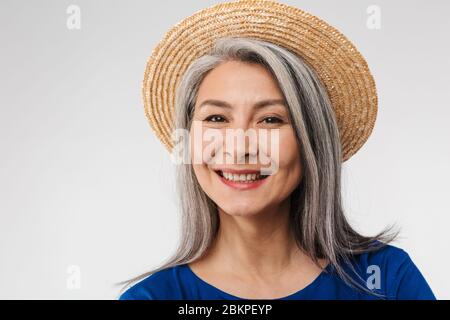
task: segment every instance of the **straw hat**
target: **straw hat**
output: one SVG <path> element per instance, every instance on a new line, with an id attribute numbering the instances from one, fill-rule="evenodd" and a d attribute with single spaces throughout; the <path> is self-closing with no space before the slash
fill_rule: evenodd
<path id="1" fill-rule="evenodd" d="M 356 48 L 342 33 L 319 18 L 294 7 L 270 0 L 241 0 L 223 3 L 206 8 L 184 19 L 171 28 L 153 50 L 147 62 L 142 88 L 142 95 L 146 115 L 153 130 L 169 151 L 174 147 L 170 136 L 174 127 L 173 123 L 175 90 L 183 74 L 192 62 L 212 49 L 215 39 L 225 36 L 250 37 L 268 41 L 287 48 L 300 56 L 313 67 L 325 86 L 335 112 L 340 134 L 343 153 L 343 161 L 347 160 L 360 149 L 367 140 L 373 129 L 377 112 L 377 96 L 375 84 L 365 59 Z"/>

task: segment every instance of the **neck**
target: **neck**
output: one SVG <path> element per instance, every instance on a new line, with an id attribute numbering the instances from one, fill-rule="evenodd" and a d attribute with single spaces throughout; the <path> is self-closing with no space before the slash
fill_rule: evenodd
<path id="1" fill-rule="evenodd" d="M 236 216 L 230 215 L 224 212 L 219 208 L 220 225 L 215 243 L 212 249 L 212 254 L 221 265 L 229 270 L 238 270 L 241 274 L 243 269 L 247 273 L 257 276 L 264 276 L 268 274 L 274 275 L 279 274 L 289 268 L 298 265 L 299 261 L 305 259 L 305 255 L 301 251 L 296 243 L 289 225 L 289 219 L 290 201 L 289 198 L 275 208 L 270 208 L 257 214 L 249 216 Z"/>

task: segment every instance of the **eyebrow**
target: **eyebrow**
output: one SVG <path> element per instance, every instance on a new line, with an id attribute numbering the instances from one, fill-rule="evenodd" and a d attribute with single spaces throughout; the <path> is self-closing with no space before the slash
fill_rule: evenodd
<path id="1" fill-rule="evenodd" d="M 258 109 L 269 106 L 276 105 L 282 105 L 286 107 L 286 103 L 284 99 L 266 99 L 268 100 L 263 100 L 258 102 L 253 105 L 254 108 Z M 200 104 L 199 107 L 200 108 L 206 105 L 212 105 L 225 108 L 232 108 L 232 106 L 228 103 L 224 101 L 213 99 L 207 99 Z"/>

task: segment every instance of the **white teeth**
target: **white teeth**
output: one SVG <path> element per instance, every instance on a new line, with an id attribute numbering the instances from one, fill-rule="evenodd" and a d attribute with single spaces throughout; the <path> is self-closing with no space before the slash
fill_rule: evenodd
<path id="1" fill-rule="evenodd" d="M 259 179 L 261 175 L 257 174 L 233 174 L 225 172 L 222 172 L 224 178 L 231 181 L 246 182 L 253 182 Z"/>

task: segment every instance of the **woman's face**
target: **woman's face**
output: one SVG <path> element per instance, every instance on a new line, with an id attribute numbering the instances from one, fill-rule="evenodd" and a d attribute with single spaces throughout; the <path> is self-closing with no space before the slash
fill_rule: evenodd
<path id="1" fill-rule="evenodd" d="M 284 103 L 283 94 L 269 72 L 262 65 L 227 60 L 208 73 L 200 85 L 194 111 L 193 120 L 200 124 L 203 134 L 209 130 L 223 135 L 220 150 L 206 147 L 212 143 L 201 138 L 200 150 L 196 149 L 192 152 L 203 152 L 203 163 L 194 162 L 194 154 L 191 158 L 195 174 L 204 192 L 227 214 L 246 216 L 257 214 L 268 209 L 276 209 L 292 192 L 298 185 L 301 179 L 301 167 L 298 146 L 287 108 Z M 226 130 L 256 131 L 256 138 L 260 132 L 268 133 L 265 148 L 256 141 L 256 149 L 249 149 L 249 137 L 245 141 L 245 148 L 239 150 L 236 138 L 233 148 L 226 147 Z M 255 173 L 243 172 L 242 170 L 258 171 L 270 165 L 260 160 L 261 152 L 269 158 L 276 170 L 265 179 L 255 180 Z M 278 139 L 271 139 L 270 132 L 278 128 Z M 257 103 L 266 100 L 279 100 L 279 102 L 258 105 Z M 195 146 L 191 127 L 191 147 Z M 248 158 L 249 154 L 254 156 L 252 161 Z M 206 100 L 221 101 L 205 103 Z M 241 181 L 245 174 L 246 181 Z"/>

